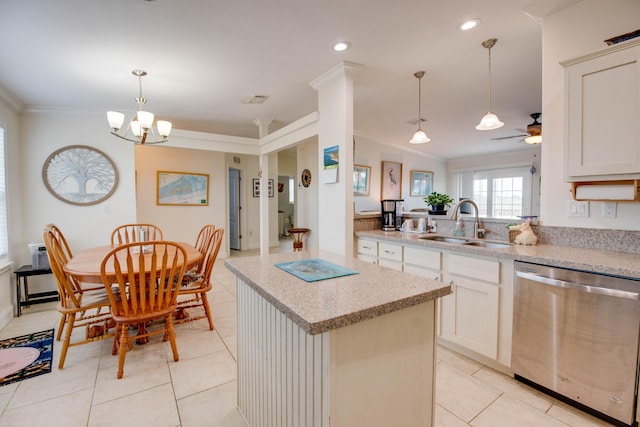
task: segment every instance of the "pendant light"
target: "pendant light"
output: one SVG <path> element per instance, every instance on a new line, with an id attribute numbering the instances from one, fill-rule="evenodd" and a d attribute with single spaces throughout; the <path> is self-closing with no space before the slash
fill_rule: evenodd
<path id="1" fill-rule="evenodd" d="M 480 122 L 476 127 L 477 130 L 491 130 L 496 129 L 501 127 L 505 124 L 500 121 L 496 115 L 491 111 L 491 94 L 492 90 L 491 77 L 491 49 L 497 41 L 496 37 L 482 42 L 482 46 L 488 50 L 488 54 L 489 86 L 489 106 L 488 113 L 482 118 Z"/>
<path id="2" fill-rule="evenodd" d="M 421 123 L 422 119 L 421 114 L 421 78 L 425 75 L 425 71 L 419 71 L 414 74 L 415 77 L 418 78 L 419 84 L 419 92 L 418 113 L 419 111 L 418 118 L 418 130 L 414 134 L 412 138 L 409 142 L 412 144 L 420 144 L 429 142 L 430 140 L 424 131 L 421 130 Z"/>

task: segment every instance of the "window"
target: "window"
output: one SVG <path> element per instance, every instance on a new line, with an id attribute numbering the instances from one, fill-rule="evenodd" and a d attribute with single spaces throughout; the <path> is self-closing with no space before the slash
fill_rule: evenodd
<path id="1" fill-rule="evenodd" d="M 0 127 L 0 259 L 8 259 L 8 254 L 7 209 L 5 167 L 5 130 Z"/>
<path id="2" fill-rule="evenodd" d="M 512 167 L 506 168 L 456 172 L 453 176 L 454 182 L 454 188 L 457 188 L 457 198 L 471 198 L 478 206 L 478 216 L 486 218 L 497 218 L 514 219 L 524 215 L 532 215 L 531 207 L 533 203 L 532 196 L 532 181 L 530 167 Z"/>
<path id="3" fill-rule="evenodd" d="M 294 204 L 295 202 L 295 184 L 294 177 L 289 177 L 288 184 L 289 182 L 289 202 L 290 204 Z"/>
<path id="4" fill-rule="evenodd" d="M 509 168 L 473 172 L 473 199 L 479 205 L 479 216 L 497 218 L 517 218 L 530 211 L 531 175 L 527 168 Z"/>

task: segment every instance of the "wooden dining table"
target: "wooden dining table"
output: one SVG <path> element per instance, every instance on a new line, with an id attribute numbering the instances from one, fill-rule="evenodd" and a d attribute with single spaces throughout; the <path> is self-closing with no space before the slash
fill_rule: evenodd
<path id="1" fill-rule="evenodd" d="M 75 254 L 71 260 L 63 267 L 64 271 L 80 282 L 91 283 L 102 283 L 101 270 L 101 264 L 107 253 L 116 247 L 115 245 L 106 245 L 88 248 Z M 186 251 L 187 255 L 186 270 L 188 270 L 204 257 L 193 245 L 182 242 L 178 242 Z M 106 274 L 115 276 L 115 270 L 112 264 L 106 266 Z M 120 264 L 124 274 L 126 274 L 126 261 Z M 172 246 L 168 250 L 175 250 Z M 137 262 L 135 266 L 137 269 Z"/>
<path id="2" fill-rule="evenodd" d="M 81 251 L 74 255 L 68 263 L 64 265 L 63 270 L 78 281 L 86 283 L 102 283 L 101 266 L 103 260 L 108 253 L 118 245 L 105 245 L 89 248 Z M 186 272 L 204 257 L 193 245 L 182 242 L 177 242 L 186 250 Z M 105 272 L 109 275 L 115 277 L 115 269 L 112 262 L 106 266 Z M 127 264 L 123 258 L 120 266 L 123 274 L 127 273 Z M 147 342 L 149 338 L 140 338 L 135 340 L 139 344 L 143 344 Z M 139 335 L 144 333 L 145 325 L 140 324 L 139 327 Z M 175 251 L 175 247 L 168 247 L 168 251 Z M 137 272 L 138 265 L 136 262 L 134 266 Z M 150 257 L 150 254 L 144 256 Z"/>

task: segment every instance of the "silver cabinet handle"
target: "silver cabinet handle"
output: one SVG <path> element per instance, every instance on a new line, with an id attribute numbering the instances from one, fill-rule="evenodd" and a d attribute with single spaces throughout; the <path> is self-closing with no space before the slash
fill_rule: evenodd
<path id="1" fill-rule="evenodd" d="M 517 271 L 515 276 L 528 280 L 559 288 L 572 289 L 582 292 L 619 298 L 635 300 L 640 299 L 640 295 L 639 293 L 615 289 L 604 288 L 560 280 L 521 271 Z"/>
<path id="2" fill-rule="evenodd" d="M 362 248 L 365 249 L 373 249 L 371 247 L 362 245 Z"/>
<path id="3" fill-rule="evenodd" d="M 384 252 L 388 254 L 395 254 L 395 251 L 385 250 Z"/>

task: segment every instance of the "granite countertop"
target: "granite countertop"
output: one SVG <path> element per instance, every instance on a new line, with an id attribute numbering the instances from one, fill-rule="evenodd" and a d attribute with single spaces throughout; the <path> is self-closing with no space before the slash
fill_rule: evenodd
<path id="1" fill-rule="evenodd" d="M 308 333 L 312 335 L 332 330 L 441 297 L 451 293 L 450 286 L 437 281 L 385 268 L 353 258 L 322 251 L 301 251 L 303 252 L 286 253 L 226 259 L 225 266 Z M 358 274 L 313 282 L 306 282 L 273 265 L 277 263 L 301 260 L 310 258 L 317 258 L 358 271 Z"/>
<path id="2" fill-rule="evenodd" d="M 489 248 L 454 244 L 421 239 L 419 234 L 405 233 L 397 231 L 385 232 L 381 230 L 358 231 L 356 235 L 363 238 L 367 237 L 392 242 L 434 248 L 468 254 L 515 260 L 561 267 L 631 278 L 640 279 L 640 254 L 553 245 L 512 245 L 506 248 Z"/>

